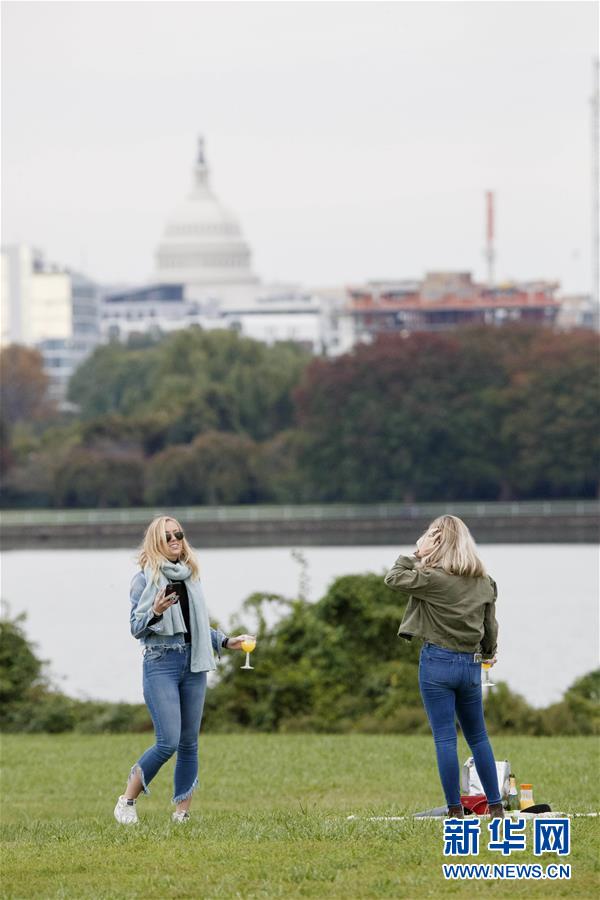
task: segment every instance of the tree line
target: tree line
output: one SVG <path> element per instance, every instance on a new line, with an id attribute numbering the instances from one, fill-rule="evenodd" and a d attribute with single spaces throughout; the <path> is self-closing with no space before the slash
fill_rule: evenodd
<path id="1" fill-rule="evenodd" d="M 69 384 L 70 411 L 58 411 L 49 400 L 48 383 L 37 351 L 12 344 L 1 352 L 0 427 L 1 503 L 6 506 L 103 507 L 115 506 L 319 502 L 396 502 L 593 497 L 597 495 L 600 403 L 599 336 L 586 330 L 564 333 L 517 324 L 500 328 L 479 327 L 438 334 L 384 335 L 337 358 L 313 357 L 291 342 L 269 346 L 231 332 L 192 328 L 165 336 L 99 346 L 77 371 Z"/>

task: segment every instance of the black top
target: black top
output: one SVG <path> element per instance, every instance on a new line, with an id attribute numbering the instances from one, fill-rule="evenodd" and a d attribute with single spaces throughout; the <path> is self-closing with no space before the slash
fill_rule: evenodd
<path id="1" fill-rule="evenodd" d="M 178 582 L 173 581 L 169 583 L 170 589 L 168 593 L 177 593 L 179 603 L 187 631 L 184 634 L 184 639 L 186 643 L 191 643 L 191 628 L 190 621 L 189 600 L 187 590 L 185 583 L 180 581 Z"/>
<path id="2" fill-rule="evenodd" d="M 184 582 L 178 581 L 179 582 L 171 581 L 167 591 L 167 595 L 177 593 L 179 603 L 187 631 L 183 634 L 185 643 L 191 643 L 191 628 L 190 623 L 189 600 L 186 586 Z M 148 623 L 149 626 L 158 623 L 162 618 L 162 614 L 160 615 L 154 615 Z"/>

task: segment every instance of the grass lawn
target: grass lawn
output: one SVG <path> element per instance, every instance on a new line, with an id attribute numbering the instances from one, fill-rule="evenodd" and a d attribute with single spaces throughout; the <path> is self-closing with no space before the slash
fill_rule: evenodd
<path id="1" fill-rule="evenodd" d="M 412 898 L 448 895 L 597 897 L 598 893 L 598 818 L 573 819 L 570 857 L 533 856 L 531 824 L 527 826 L 528 849 L 506 857 L 488 850 L 483 835 L 480 856 L 457 861 L 503 863 L 570 862 L 572 881 L 444 881 L 442 823 L 434 821 L 370 822 L 371 815 L 400 815 L 442 804 L 432 741 L 428 736 L 206 735 L 201 738 L 201 784 L 194 801 L 192 821 L 182 826 L 171 825 L 172 764 L 166 765 L 152 784 L 152 794 L 139 800 L 140 826 L 131 828 L 116 825 L 111 812 L 132 764 L 151 741 L 150 735 L 13 735 L 2 738 L 2 898 L 295 898 Z M 555 811 L 598 811 L 598 742 L 591 738 L 556 738 L 502 737 L 493 739 L 496 758 L 509 758 L 519 781 L 532 781 L 536 802 L 548 802 Z M 461 741 L 461 761 L 469 754 Z"/>

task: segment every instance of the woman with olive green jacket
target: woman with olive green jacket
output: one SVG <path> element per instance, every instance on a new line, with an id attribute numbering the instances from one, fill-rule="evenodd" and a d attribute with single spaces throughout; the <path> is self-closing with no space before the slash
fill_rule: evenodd
<path id="1" fill-rule="evenodd" d="M 497 586 L 487 574 L 477 555 L 475 544 L 466 525 L 455 516 L 442 516 L 434 521 L 417 543 L 414 557 L 400 555 L 384 579 L 390 588 L 411 594 L 399 631 L 400 636 L 409 640 L 416 636 L 424 640 L 420 656 L 419 683 L 422 697 L 433 733 L 441 782 L 445 793 L 449 816 L 462 817 L 455 717 L 459 720 L 464 735 L 471 749 L 479 776 L 485 791 L 492 817 L 502 817 L 503 813 L 493 753 L 484 723 L 481 682 L 481 663 L 483 658 L 494 665 L 498 630 L 495 614 Z"/>

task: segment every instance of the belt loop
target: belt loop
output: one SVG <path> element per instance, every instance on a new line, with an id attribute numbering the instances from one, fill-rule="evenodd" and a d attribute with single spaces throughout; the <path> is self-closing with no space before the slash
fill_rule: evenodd
<path id="1" fill-rule="evenodd" d="M 473 661 L 476 663 L 481 663 L 482 661 L 482 655 L 479 651 L 473 655 Z"/>

